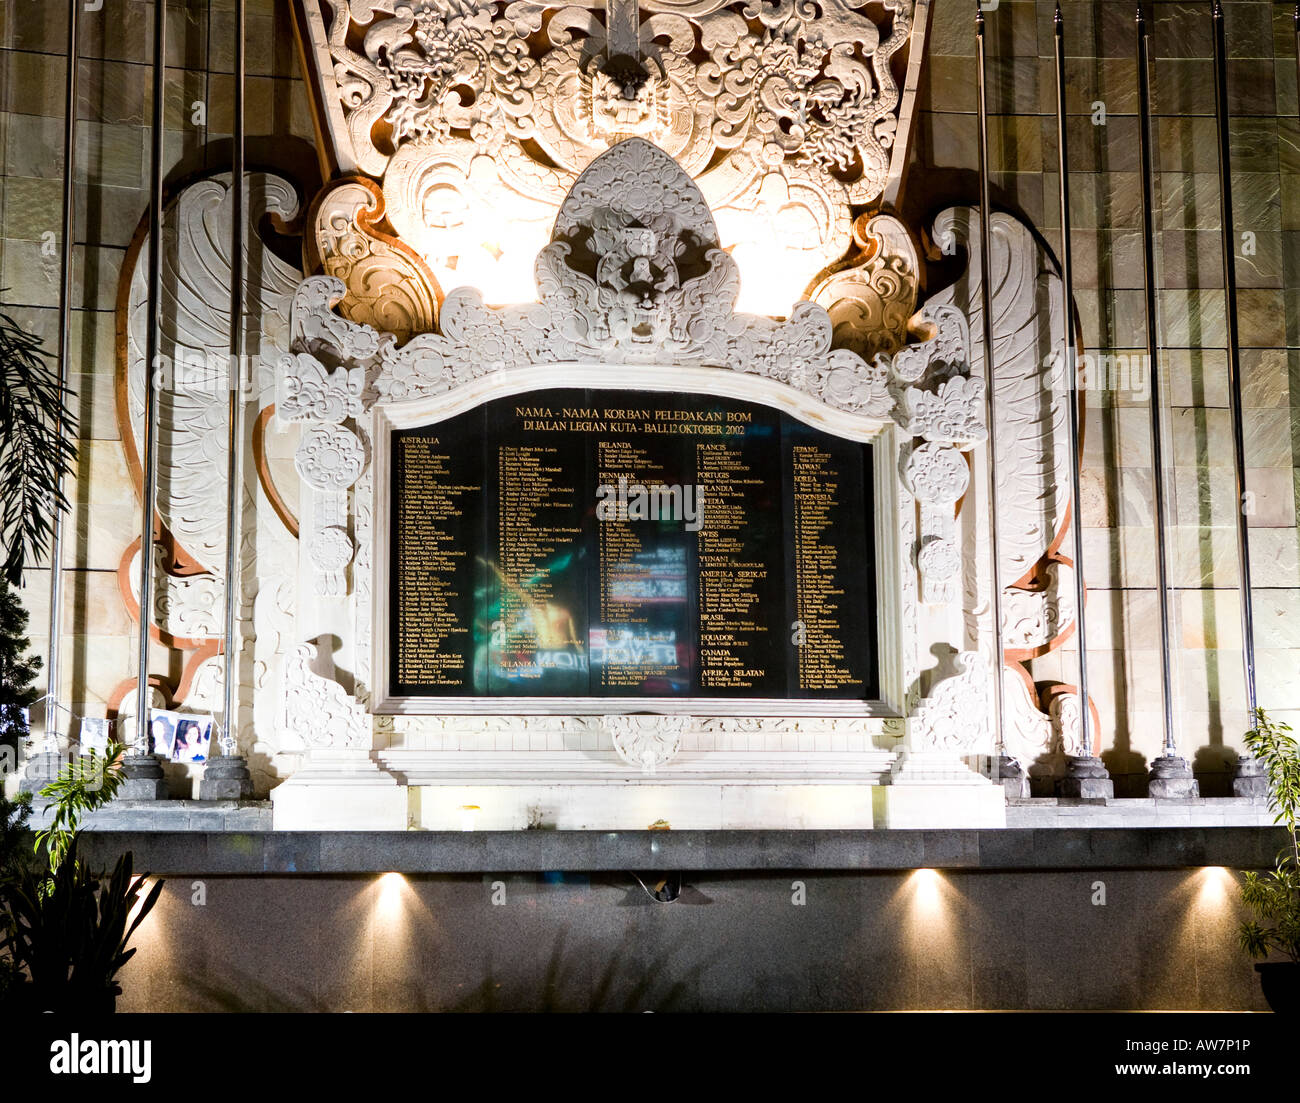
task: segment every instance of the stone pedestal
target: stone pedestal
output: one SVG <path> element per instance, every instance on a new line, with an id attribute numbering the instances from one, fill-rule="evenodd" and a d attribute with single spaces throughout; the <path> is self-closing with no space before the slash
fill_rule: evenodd
<path id="1" fill-rule="evenodd" d="M 983 756 L 981 760 L 981 773 L 996 785 L 1000 785 L 1007 799 L 1027 799 L 1030 795 L 1030 782 L 1019 762 L 1013 757 L 1003 754 Z"/>
<path id="2" fill-rule="evenodd" d="M 1232 793 L 1234 797 L 1242 797 L 1261 802 L 1267 802 L 1269 792 L 1268 781 L 1263 765 L 1252 757 L 1244 755 L 1238 758 L 1233 774 Z"/>
<path id="3" fill-rule="evenodd" d="M 369 751 L 360 749 L 338 750 L 315 748 L 310 752 L 307 764 L 271 791 L 274 830 L 368 830 L 401 831 L 409 827 L 408 788 L 372 760 Z"/>
<path id="4" fill-rule="evenodd" d="M 1078 756 L 1069 758 L 1066 775 L 1058 781 L 1058 796 L 1069 798 L 1102 799 L 1112 799 L 1114 795 L 1114 785 L 1101 759 L 1093 756 Z"/>
<path id="5" fill-rule="evenodd" d="M 939 751 L 904 749 L 899 754 L 886 784 L 878 786 L 872 791 L 876 827 L 900 829 L 1005 827 L 1007 822 L 1004 789 L 977 773 L 954 754 Z"/>
<path id="6" fill-rule="evenodd" d="M 131 754 L 125 756 L 123 760 L 124 780 L 118 790 L 117 799 L 126 800 L 163 800 L 167 798 L 168 792 L 161 761 L 153 754 Z"/>
<path id="7" fill-rule="evenodd" d="M 1155 759 L 1152 763 L 1149 779 L 1149 796 L 1159 799 L 1194 799 L 1199 797 L 1199 786 L 1186 760 L 1178 756 L 1165 755 Z"/>
<path id="8" fill-rule="evenodd" d="M 199 787 L 199 800 L 251 800 L 253 785 L 246 759 L 241 755 L 215 755 L 207 761 Z"/>
<path id="9" fill-rule="evenodd" d="M 56 751 L 42 751 L 29 757 L 23 774 L 19 782 L 19 791 L 37 794 L 48 784 L 57 779 L 64 762 L 63 756 Z"/>

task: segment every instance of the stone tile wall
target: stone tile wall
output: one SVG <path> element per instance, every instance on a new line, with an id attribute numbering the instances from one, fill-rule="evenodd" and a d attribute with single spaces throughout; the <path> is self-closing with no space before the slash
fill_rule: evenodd
<path id="1" fill-rule="evenodd" d="M 1226 349 L 1210 3 L 1157 2 L 1146 5 L 1152 36 L 1161 394 L 1167 431 L 1165 445 L 1175 691 L 1182 754 L 1195 760 L 1205 794 L 1219 794 L 1245 722 L 1231 433 L 1226 384 Z M 1294 722 L 1300 710 L 1300 585 L 1296 503 L 1300 469 L 1300 124 L 1297 118 L 1296 61 L 1290 5 L 1230 0 L 1225 4 L 1233 191 L 1259 704 Z M 1162 730 L 1147 373 L 1087 391 L 1082 503 L 1091 680 L 1109 765 L 1120 793 L 1141 793 L 1144 769 L 1159 752 Z M 1134 2 L 1064 0 L 1071 216 L 1076 298 L 1088 353 L 1141 367 L 1145 353 Z M 993 203 L 1035 223 L 1054 251 L 1060 247 L 1052 3 L 1003 0 L 986 13 Z M 973 3 L 935 0 L 928 66 L 922 77 L 913 171 L 903 205 L 918 226 L 943 207 L 978 195 Z M 1032 664 L 1036 680 L 1075 682 L 1078 656 L 1070 645 Z"/>
<path id="2" fill-rule="evenodd" d="M 63 698 L 76 713 L 101 716 L 112 688 L 135 673 L 136 632 L 119 592 L 117 570 L 126 547 L 140 535 L 139 508 L 119 437 L 115 405 L 115 308 L 120 267 L 148 205 L 154 4 L 134 0 L 103 0 L 103 10 L 81 14 L 74 242 L 75 264 L 70 379 L 80 435 L 76 475 L 67 491 L 72 507 L 65 538 Z M 4 0 L 0 10 L 0 192 L 3 228 L 0 256 L 0 306 L 57 351 L 67 9 L 63 0 Z M 165 167 L 168 188 L 192 174 L 229 166 L 232 109 L 233 25 L 230 0 L 170 0 L 168 7 Z M 300 78 L 288 5 L 282 0 L 247 0 L 246 66 L 247 155 L 249 164 L 314 171 L 313 136 L 307 97 Z M 33 568 L 24 582 L 33 648 L 42 655 L 47 650 L 49 571 Z M 155 646 L 154 672 L 169 672 L 168 653 Z"/>

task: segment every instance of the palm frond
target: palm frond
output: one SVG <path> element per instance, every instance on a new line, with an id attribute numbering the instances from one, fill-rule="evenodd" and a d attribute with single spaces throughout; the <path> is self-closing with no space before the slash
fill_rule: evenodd
<path id="1" fill-rule="evenodd" d="M 61 489 L 61 479 L 71 472 L 75 457 L 75 417 L 66 406 L 66 394 L 50 355 L 37 337 L 24 330 L 11 316 L 0 311 L 0 538 L 3 561 L 0 571 L 11 584 L 20 584 L 23 569 L 43 556 L 51 535 L 55 510 L 65 510 L 69 505 Z"/>

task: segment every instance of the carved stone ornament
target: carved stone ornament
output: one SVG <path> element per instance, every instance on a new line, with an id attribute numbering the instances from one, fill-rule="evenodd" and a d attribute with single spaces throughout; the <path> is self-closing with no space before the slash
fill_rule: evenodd
<path id="1" fill-rule="evenodd" d="M 1056 693 L 1052 696 L 1048 708 L 1053 737 L 1053 747 L 1061 758 L 1087 757 L 1093 752 L 1084 746 L 1081 704 L 1080 696 L 1077 691 Z"/>
<path id="2" fill-rule="evenodd" d="M 282 383 L 277 401 L 277 416 L 286 421 L 303 421 L 308 420 L 337 423 L 360 414 L 363 409 L 362 397 L 366 371 L 361 367 L 350 368 L 342 367 L 332 371 L 308 353 L 297 353 L 281 358 L 280 377 Z"/>
<path id="3" fill-rule="evenodd" d="M 438 333 L 416 336 L 399 349 L 390 336 L 368 332 L 329 313 L 328 303 L 338 300 L 341 283 L 322 276 L 305 280 L 295 303 L 295 349 L 325 348 L 336 363 L 354 363 L 358 353 L 379 364 L 373 384 L 381 401 L 396 402 L 436 395 L 493 372 L 575 361 L 711 365 L 787 383 L 838 409 L 883 421 L 894 409 L 887 358 L 868 364 L 849 350 L 832 348 L 833 330 L 827 312 L 811 303 L 797 303 L 788 322 L 734 312 L 740 281 L 736 262 L 719 247 L 710 211 L 700 191 L 668 155 L 643 140 L 629 138 L 589 165 L 560 209 L 552 241 L 537 257 L 538 304 L 486 307 L 476 289 L 458 288 L 446 296 Z M 282 360 L 282 395 L 307 385 L 296 378 L 306 371 L 316 387 L 324 370 L 299 356 Z"/>
<path id="4" fill-rule="evenodd" d="M 1002 719 L 1003 743 L 1007 754 L 1015 758 L 1022 764 L 1031 764 L 1051 748 L 1052 728 L 1049 716 L 1041 710 L 1029 675 L 1019 663 L 1009 662 L 1003 666 L 1003 714 Z"/>
<path id="5" fill-rule="evenodd" d="M 224 631 L 224 583 L 221 577 L 205 573 L 188 576 L 176 576 L 165 572 L 162 549 L 155 544 L 153 609 L 152 622 L 160 631 L 171 637 L 192 641 L 221 638 Z M 128 574 L 133 598 L 139 605 L 139 548 L 130 559 Z"/>
<path id="6" fill-rule="evenodd" d="M 365 465 L 365 452 L 357 435 L 340 424 L 314 425 L 305 431 L 295 454 L 295 466 L 308 485 L 318 490 L 338 493 L 345 490 L 355 482 Z"/>
<path id="7" fill-rule="evenodd" d="M 697 180 L 718 216 L 725 247 L 746 252 L 759 239 L 790 290 L 776 307 L 784 311 L 816 275 L 845 252 L 852 204 L 874 203 L 901 172 L 913 87 L 901 91 L 892 75 L 900 50 L 920 50 L 925 23 L 914 29 L 914 0 L 889 0 L 869 8 L 862 0 L 731 0 L 607 0 L 582 0 L 570 6 L 518 0 L 304 0 L 302 29 L 328 142 L 341 174 L 363 173 L 380 181 L 388 218 L 400 239 L 420 256 L 442 288 L 475 283 L 509 302 L 524 299 L 520 283 L 576 177 L 603 152 L 631 136 L 644 137 L 663 149 Z"/>
<path id="8" fill-rule="evenodd" d="M 1003 607 L 1003 639 L 1008 651 L 1030 653 L 1055 641 L 1075 621 L 1075 595 L 1072 565 L 1058 560 L 1049 560 L 1042 573 L 1044 584 L 1041 588 L 1008 588 L 1004 590 Z"/>
<path id="9" fill-rule="evenodd" d="M 960 559 L 955 546 L 955 506 L 969 485 L 969 469 L 961 453 L 953 446 L 927 441 L 912 449 L 903 472 L 904 478 L 920 505 L 921 539 L 917 559 L 922 581 L 922 600 L 931 604 L 946 603 L 954 599 L 960 571 Z"/>
<path id="10" fill-rule="evenodd" d="M 1060 281 L 1029 228 L 1009 215 L 995 212 L 990 226 L 995 277 L 993 291 L 996 432 L 997 466 L 1000 485 L 998 531 L 1002 580 L 1009 586 L 1028 572 L 1049 551 L 1068 514 L 1070 460 L 1068 450 L 1068 392 L 1061 387 L 1053 365 L 1063 330 Z M 935 222 L 935 240 L 949 250 L 958 239 L 969 252 L 969 267 L 962 280 L 931 298 L 928 307 L 955 306 L 968 320 L 970 334 L 982 332 L 980 236 L 978 212 L 967 207 L 945 210 Z M 982 341 L 971 341 L 969 381 L 983 383 Z"/>
<path id="11" fill-rule="evenodd" d="M 191 183 L 166 210 L 163 225 L 163 283 L 168 289 L 168 308 L 160 312 L 159 361 L 153 374 L 158 386 L 159 457 L 157 507 L 163 524 L 180 544 L 187 557 L 210 572 L 220 573 L 225 557 L 228 438 L 227 419 L 230 379 L 229 258 L 231 203 L 228 174 Z M 295 191 L 285 180 L 268 174 L 250 173 L 245 176 L 249 199 L 245 260 L 249 274 L 245 319 L 249 362 L 240 373 L 244 389 L 254 400 L 272 387 L 277 359 L 289 349 L 289 306 L 302 275 L 266 249 L 255 229 L 262 215 L 269 212 L 288 220 L 298 211 Z M 119 385 L 125 411 L 123 435 L 130 462 L 137 467 L 144 403 L 147 296 L 145 263 L 137 263 L 131 276 L 126 321 L 126 356 Z"/>
<path id="12" fill-rule="evenodd" d="M 1007 752 L 1029 762 L 1049 750 L 1052 739 L 1051 720 L 1024 685 L 1027 675 L 1018 663 L 1059 646 L 1074 626 L 1073 569 L 1057 551 L 1070 512 L 1069 393 L 1057 368 L 1064 343 L 1063 300 L 1059 273 L 1028 227 L 1010 215 L 995 212 L 990 225 L 993 319 L 995 439 L 998 487 L 997 539 L 1002 583 L 1002 639 L 1008 663 L 1006 706 L 1003 723 Z M 981 552 L 963 559 L 962 600 L 969 638 L 979 638 L 983 647 L 993 647 L 988 553 L 991 534 L 986 498 L 986 449 L 975 451 L 971 485 L 958 520 L 968 541 Z M 939 320 L 944 311 L 955 310 L 969 320 L 971 334 L 983 330 L 979 212 L 965 207 L 944 211 L 935 221 L 934 239 L 946 253 L 963 244 L 968 252 L 967 270 L 954 285 L 935 294 L 925 306 Z M 972 341 L 968 382 L 982 382 L 984 375 L 982 341 Z M 918 392 L 908 392 L 903 400 L 918 427 L 928 419 Z M 977 412 L 972 389 L 970 410 Z"/>
<path id="13" fill-rule="evenodd" d="M 958 672 L 940 681 L 920 704 L 914 729 L 914 745 L 920 749 L 973 753 L 983 749 L 988 742 L 989 722 L 988 710 L 989 664 L 985 656 L 976 651 L 965 651 L 956 655 L 954 659 Z"/>
<path id="14" fill-rule="evenodd" d="M 293 648 L 285 658 L 280 689 L 283 702 L 281 726 L 284 731 L 307 747 L 338 749 L 369 749 L 372 737 L 371 722 L 366 710 L 336 682 L 320 675 L 313 668 L 317 655 L 316 645 L 303 643 Z"/>
<path id="15" fill-rule="evenodd" d="M 832 319 L 835 346 L 852 350 L 869 362 L 877 353 L 894 354 L 909 341 L 908 326 L 914 314 L 919 288 L 918 256 L 910 234 L 901 221 L 891 215 L 864 216 L 854 228 L 854 241 L 861 252 L 861 257 L 822 281 L 808 297 L 826 308 Z"/>
<path id="16" fill-rule="evenodd" d="M 309 238 L 309 267 L 340 279 L 349 290 L 340 307 L 347 318 L 392 333 L 399 344 L 415 334 L 434 329 L 440 293 L 436 279 L 420 256 L 408 244 L 380 228 L 385 214 L 383 194 L 374 182 L 360 178 L 336 181 L 318 196 L 314 206 L 313 233 Z"/>
<path id="17" fill-rule="evenodd" d="M 666 764 L 676 755 L 681 745 L 683 733 L 690 727 L 691 717 L 682 715 L 657 715 L 617 714 L 604 717 L 604 726 L 609 733 L 615 750 L 622 760 L 648 774 L 653 774 L 659 766 Z"/>

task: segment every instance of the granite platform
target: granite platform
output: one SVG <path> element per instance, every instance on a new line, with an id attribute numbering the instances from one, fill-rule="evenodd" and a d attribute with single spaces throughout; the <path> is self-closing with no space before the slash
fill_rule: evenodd
<path id="1" fill-rule="evenodd" d="M 895 871 L 921 868 L 976 871 L 1119 870 L 1178 869 L 1209 866 L 1252 869 L 1269 868 L 1287 839 L 1282 828 L 1223 827 L 1174 827 L 1166 828 L 1085 828 L 859 831 L 695 831 L 352 832 L 92 831 L 81 838 L 83 856 L 107 865 L 126 849 L 134 853 L 135 869 L 161 875 L 194 874 L 249 876 L 295 874 L 318 875 L 396 873 L 413 874 L 576 872 L 643 870 L 718 871 L 820 870 L 829 871 Z"/>

